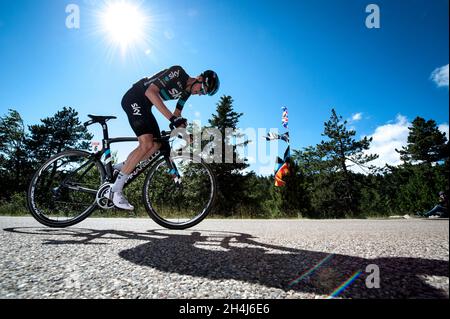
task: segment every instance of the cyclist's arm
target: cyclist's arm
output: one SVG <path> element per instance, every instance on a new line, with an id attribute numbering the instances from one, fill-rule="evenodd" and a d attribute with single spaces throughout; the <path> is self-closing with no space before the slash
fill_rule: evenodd
<path id="1" fill-rule="evenodd" d="M 179 116 L 181 116 L 182 111 L 185 105 L 185 104 L 190 97 L 191 95 L 190 93 L 184 92 L 180 98 L 177 103 L 176 108 L 174 112 L 174 115 L 178 117 Z"/>
<path id="2" fill-rule="evenodd" d="M 175 109 L 174 114 L 173 112 L 174 116 L 179 117 L 183 116 L 182 115 L 182 111 L 179 109 Z"/>
<path id="3" fill-rule="evenodd" d="M 145 93 L 146 96 L 152 103 L 161 113 L 161 114 L 169 120 L 174 116 L 165 105 L 162 100 L 159 94 L 160 89 L 155 84 L 151 84 L 148 88 Z"/>

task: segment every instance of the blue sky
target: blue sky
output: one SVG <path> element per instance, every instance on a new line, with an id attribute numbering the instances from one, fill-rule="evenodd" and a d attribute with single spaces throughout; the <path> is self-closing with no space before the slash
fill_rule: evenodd
<path id="1" fill-rule="evenodd" d="M 408 124 L 417 116 L 435 120 L 443 130 L 448 130 L 448 87 L 449 25 L 447 0 L 400 0 L 378 1 L 346 0 L 282 0 L 278 1 L 182 0 L 125 1 L 138 6 L 148 20 L 145 38 L 124 54 L 108 41 L 108 35 L 99 29 L 99 14 L 105 10 L 105 0 L 0 0 L 0 116 L 6 114 L 9 107 L 18 110 L 27 124 L 35 124 L 42 118 L 52 115 L 64 106 L 73 106 L 84 121 L 89 113 L 119 116 L 110 126 L 111 136 L 133 135 L 120 104 L 122 96 L 134 82 L 171 65 L 182 65 L 192 77 L 207 69 L 216 69 L 221 79 L 220 95 L 232 95 L 236 111 L 244 113 L 240 123 L 241 128 L 277 128 L 281 131 L 281 106 L 288 106 L 292 144 L 296 150 L 322 141 L 323 123 L 329 119 L 332 106 L 346 119 L 350 119 L 349 127 L 354 128 L 359 136 L 369 135 L 374 137 L 374 151 L 382 153 L 382 159 L 394 164 L 398 160 L 392 149 L 405 143 Z M 219 97 L 194 96 L 188 101 L 184 115 L 191 120 L 200 120 L 205 124 L 215 109 Z M 66 25 L 66 6 L 74 3 L 80 7 L 80 29 L 68 29 Z M 373 3 L 380 7 L 380 29 L 366 28 L 366 6 Z M 430 77 L 435 69 L 440 74 L 440 85 Z M 261 174 L 270 172 L 256 164 L 251 166 Z M 119 158 L 125 157 L 131 146 L 120 149 Z M 165 121 L 161 116 L 156 116 L 163 128 Z M 176 102 L 168 102 L 167 106 L 172 110 Z M 91 128 L 92 133 L 99 134 L 99 129 Z"/>

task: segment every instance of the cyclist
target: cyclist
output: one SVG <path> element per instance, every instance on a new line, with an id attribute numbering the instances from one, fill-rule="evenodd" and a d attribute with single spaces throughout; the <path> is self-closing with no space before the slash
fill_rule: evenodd
<path id="1" fill-rule="evenodd" d="M 133 210 L 134 208 L 123 195 L 123 186 L 131 173 L 139 162 L 147 159 L 157 152 L 161 145 L 159 143 L 155 143 L 153 139 L 161 137 L 159 126 L 152 112 L 152 106 L 154 105 L 162 115 L 170 121 L 171 127 L 179 128 L 187 126 L 187 120 L 181 116 L 183 108 L 186 102 L 191 95 L 213 95 L 217 93 L 220 83 L 218 76 L 213 70 L 207 70 L 195 78 L 191 78 L 181 66 L 173 66 L 150 77 L 143 78 L 132 86 L 124 96 L 122 100 L 122 106 L 128 117 L 130 125 L 138 138 L 139 145 L 135 150 L 131 152 L 121 168 L 116 180 L 107 196 L 111 199 L 116 207 L 125 210 Z M 163 101 L 178 100 L 176 107 L 173 113 L 166 107 Z"/>

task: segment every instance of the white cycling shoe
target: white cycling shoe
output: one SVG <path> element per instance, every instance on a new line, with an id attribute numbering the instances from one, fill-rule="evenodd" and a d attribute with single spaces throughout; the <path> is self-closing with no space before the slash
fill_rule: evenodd
<path id="1" fill-rule="evenodd" d="M 122 192 L 112 192 L 109 190 L 105 195 L 111 199 L 115 207 L 125 210 L 132 211 L 134 210 L 134 206 L 132 206 L 124 196 Z"/>

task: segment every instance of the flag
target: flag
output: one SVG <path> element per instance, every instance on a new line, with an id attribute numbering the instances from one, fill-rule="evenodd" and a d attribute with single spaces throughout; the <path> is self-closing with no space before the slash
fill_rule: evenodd
<path id="1" fill-rule="evenodd" d="M 282 159 L 279 157 L 277 157 L 277 166 L 275 172 L 275 186 L 277 187 L 281 187 L 286 185 L 286 183 L 284 179 L 285 177 L 286 176 L 290 174 L 290 147 L 288 147 L 285 152 L 284 159 Z"/>
<path id="2" fill-rule="evenodd" d="M 275 176 L 275 186 L 278 187 L 282 187 L 286 185 L 286 182 L 284 181 L 284 177 L 288 175 L 289 171 L 289 165 L 288 163 L 284 163 L 278 170 Z"/>
<path id="3" fill-rule="evenodd" d="M 284 141 L 289 144 L 290 140 L 289 136 L 289 132 L 287 132 L 283 134 L 280 136 L 280 139 Z"/>
<path id="4" fill-rule="evenodd" d="M 289 132 L 287 132 L 281 135 L 278 134 L 273 132 L 270 132 L 267 136 L 263 137 L 268 141 L 278 140 L 279 139 L 284 141 L 289 144 Z"/>
<path id="5" fill-rule="evenodd" d="M 282 107 L 282 112 L 283 110 L 282 117 L 282 124 L 284 128 L 288 129 L 288 111 L 287 107 Z"/>
<path id="6" fill-rule="evenodd" d="M 263 137 L 268 141 L 278 140 L 281 137 L 276 133 L 270 132 L 267 136 Z"/>

